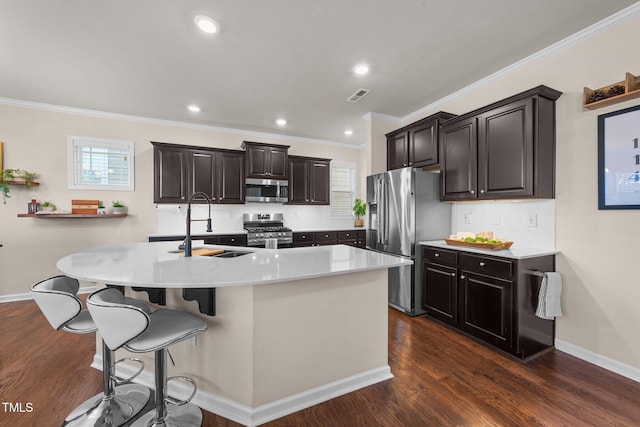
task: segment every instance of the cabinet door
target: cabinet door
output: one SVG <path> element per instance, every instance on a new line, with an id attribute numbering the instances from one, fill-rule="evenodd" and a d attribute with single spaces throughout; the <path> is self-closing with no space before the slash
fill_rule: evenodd
<path id="1" fill-rule="evenodd" d="M 534 155 L 533 132 L 533 100 L 529 98 L 524 100 L 517 101 L 483 114 L 479 117 L 478 134 L 478 197 L 489 199 L 523 197 L 532 196 L 534 191 L 533 178 Z"/>
<path id="2" fill-rule="evenodd" d="M 308 163 L 310 180 L 309 181 L 309 193 L 310 199 L 309 203 L 315 205 L 330 205 L 330 162 L 323 160 L 310 160 Z"/>
<path id="3" fill-rule="evenodd" d="M 429 315 L 451 324 L 455 325 L 458 321 L 457 276 L 457 269 L 433 263 L 423 262 L 423 306 Z"/>
<path id="4" fill-rule="evenodd" d="M 408 138 L 409 138 L 408 150 L 409 158 L 409 166 L 416 167 L 423 167 L 437 165 L 439 162 L 438 135 L 437 121 L 433 120 L 416 127 L 409 130 Z"/>
<path id="5" fill-rule="evenodd" d="M 246 147 L 246 157 L 247 177 L 260 178 L 268 178 L 269 169 L 269 147 L 258 145 L 256 146 L 250 145 Z"/>
<path id="6" fill-rule="evenodd" d="M 187 163 L 187 150 L 173 147 L 155 146 L 154 147 L 154 203 L 187 203 L 187 173 L 186 169 Z"/>
<path id="7" fill-rule="evenodd" d="M 268 164 L 268 177 L 271 179 L 287 179 L 287 168 L 288 152 L 286 148 L 285 149 L 277 147 L 270 147 L 268 151 L 268 155 L 269 159 Z"/>
<path id="8" fill-rule="evenodd" d="M 218 169 L 217 182 L 218 202 L 227 204 L 244 203 L 245 199 L 245 160 L 243 152 L 230 152 L 222 151 L 217 153 L 218 157 Z"/>
<path id="9" fill-rule="evenodd" d="M 476 170 L 477 164 L 477 124 L 475 116 L 449 125 L 443 125 L 440 135 L 443 150 L 442 161 L 442 200 L 456 200 L 475 199 L 477 184 Z"/>
<path id="10" fill-rule="evenodd" d="M 389 136 L 387 139 L 387 170 L 391 170 L 408 166 L 408 152 L 407 148 L 408 144 L 408 132 L 402 132 L 397 134 Z"/>
<path id="11" fill-rule="evenodd" d="M 514 304 L 513 297 L 513 282 L 493 277 L 473 273 L 462 269 L 460 280 L 462 301 L 460 305 L 461 317 L 461 325 L 463 330 L 505 350 L 511 350 L 513 346 L 513 308 Z"/>
<path id="12" fill-rule="evenodd" d="M 188 167 L 187 169 L 189 178 L 187 187 L 189 197 L 196 192 L 201 192 L 206 194 L 213 202 L 217 202 L 217 192 L 215 187 L 216 177 L 216 152 L 205 150 L 190 150 L 188 156 Z M 204 200 L 197 199 L 193 203 L 205 203 Z"/>
<path id="13" fill-rule="evenodd" d="M 308 204 L 310 199 L 309 194 L 309 188 L 308 184 L 310 179 L 309 176 L 308 161 L 304 159 L 289 157 L 289 204 Z"/>

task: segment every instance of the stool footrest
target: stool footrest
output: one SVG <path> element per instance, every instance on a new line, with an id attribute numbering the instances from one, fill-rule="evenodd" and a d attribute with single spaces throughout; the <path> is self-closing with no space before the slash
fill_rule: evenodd
<path id="1" fill-rule="evenodd" d="M 188 403 L 192 400 L 195 395 L 197 391 L 197 385 L 194 380 L 188 377 L 182 376 L 176 376 L 167 378 L 167 382 L 174 380 L 181 380 L 187 382 L 191 384 L 193 388 L 191 395 L 185 400 L 180 400 L 173 398 L 169 396 L 165 396 L 165 401 L 174 405 L 180 406 Z"/>
<path id="2" fill-rule="evenodd" d="M 131 383 L 134 379 L 144 371 L 145 366 L 144 361 L 138 358 L 134 357 L 130 357 L 128 358 L 124 358 L 119 360 L 115 362 L 115 365 L 126 361 L 130 361 L 135 362 L 140 364 L 138 371 L 128 378 L 123 379 L 116 376 L 115 370 L 114 370 L 112 379 L 116 382 L 116 385 L 120 385 L 127 384 Z"/>

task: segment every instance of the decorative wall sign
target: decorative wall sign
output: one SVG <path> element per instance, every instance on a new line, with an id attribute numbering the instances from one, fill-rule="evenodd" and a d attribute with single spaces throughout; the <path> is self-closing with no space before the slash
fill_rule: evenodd
<path id="1" fill-rule="evenodd" d="M 597 116 L 598 118 L 598 210 L 615 209 L 640 209 L 640 105 Z"/>

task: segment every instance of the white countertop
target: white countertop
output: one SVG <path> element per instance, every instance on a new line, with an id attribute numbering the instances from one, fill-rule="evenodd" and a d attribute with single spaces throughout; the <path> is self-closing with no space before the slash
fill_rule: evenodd
<path id="1" fill-rule="evenodd" d="M 524 259 L 557 254 L 561 251 L 556 250 L 527 247 L 521 247 L 514 244 L 510 249 L 494 250 L 485 250 L 462 246 L 453 246 L 449 245 L 443 240 L 439 240 L 435 241 L 424 241 L 418 242 L 420 245 L 462 251 L 514 259 Z"/>
<path id="2" fill-rule="evenodd" d="M 68 255 L 58 261 L 57 268 L 62 273 L 80 280 L 116 285 L 168 288 L 198 288 L 258 285 L 395 267 L 413 264 L 410 260 L 344 245 L 335 245 L 299 248 L 265 249 L 211 245 L 197 247 L 218 248 L 233 251 L 249 251 L 253 253 L 234 258 L 195 256 L 187 258 L 175 252 L 177 242 L 153 242 L 146 243 L 105 244 Z"/>

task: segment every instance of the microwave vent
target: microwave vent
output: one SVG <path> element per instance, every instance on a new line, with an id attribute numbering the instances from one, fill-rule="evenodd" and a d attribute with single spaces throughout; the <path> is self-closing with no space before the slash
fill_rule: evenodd
<path id="1" fill-rule="evenodd" d="M 370 90 L 360 88 L 346 99 L 349 102 L 357 102 L 361 99 L 368 94 L 369 94 Z"/>

